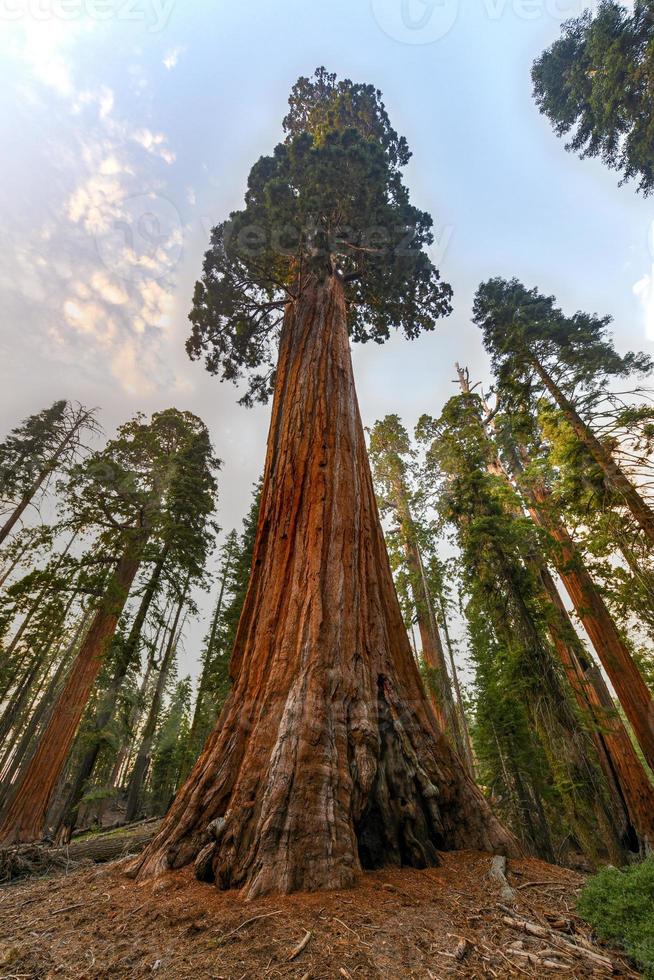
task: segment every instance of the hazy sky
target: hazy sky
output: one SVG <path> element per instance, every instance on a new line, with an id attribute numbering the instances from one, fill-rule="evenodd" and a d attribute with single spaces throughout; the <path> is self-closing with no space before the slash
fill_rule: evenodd
<path id="1" fill-rule="evenodd" d="M 262 469 L 269 409 L 240 409 L 236 390 L 213 379 L 184 353 L 190 300 L 212 224 L 240 205 L 250 165 L 279 141 L 288 93 L 295 79 L 319 66 L 381 88 L 393 125 L 406 136 L 414 154 L 406 174 L 415 204 L 433 213 L 439 244 L 434 250 L 444 278 L 454 286 L 454 312 L 436 332 L 411 343 L 396 337 L 384 347 L 369 344 L 353 351 L 364 424 L 393 411 L 411 428 L 422 411 L 436 412 L 453 390 L 454 359 L 469 364 L 473 377 L 486 376 L 478 331 L 468 321 L 477 283 L 493 275 L 514 276 L 557 296 L 564 309 L 613 314 L 618 347 L 654 350 L 654 201 L 645 201 L 597 161 L 581 161 L 566 151 L 532 103 L 529 70 L 533 59 L 558 36 L 560 22 L 587 6 L 579 0 L 294 0 L 225 2 L 189 0 L 0 0 L 0 124 L 4 149 L 0 160 L 1 436 L 24 416 L 62 397 L 101 407 L 106 434 L 137 410 L 149 412 L 172 405 L 198 413 L 210 427 L 223 467 L 218 518 L 226 529 L 239 523 L 248 505 L 251 485 Z M 188 634 L 185 664 L 196 658 L 200 626 Z"/>

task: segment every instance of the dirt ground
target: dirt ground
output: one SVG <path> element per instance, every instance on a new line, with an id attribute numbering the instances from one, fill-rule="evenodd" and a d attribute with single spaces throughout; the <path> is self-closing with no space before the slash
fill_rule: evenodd
<path id="1" fill-rule="evenodd" d="M 616 952 L 591 942 L 590 931 L 574 914 L 575 897 L 584 879 L 578 874 L 534 860 L 510 861 L 506 876 L 515 894 L 502 893 L 502 886 L 489 878 L 490 856 L 469 852 L 443 854 L 441 867 L 428 870 L 390 870 L 362 875 L 356 888 L 348 891 L 272 896 L 246 904 L 234 893 L 220 893 L 213 886 L 198 883 L 187 869 L 140 886 L 125 877 L 122 863 L 89 867 L 67 874 L 23 881 L 0 889 L 0 979 L 75 978 L 212 978 L 216 980 L 259 980 L 263 978 L 296 978 L 302 980 L 341 980 L 469 977 L 610 976 L 638 976 Z"/>

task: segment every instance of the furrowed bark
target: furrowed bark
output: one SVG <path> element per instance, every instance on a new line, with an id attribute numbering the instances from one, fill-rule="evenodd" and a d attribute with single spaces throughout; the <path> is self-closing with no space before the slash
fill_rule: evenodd
<path id="1" fill-rule="evenodd" d="M 438 730 L 411 652 L 394 588 L 377 510 L 353 380 L 342 286 L 334 275 L 322 283 L 312 280 L 287 307 L 282 334 L 253 567 L 231 662 L 234 685 L 216 727 L 185 786 L 180 791 L 156 838 L 131 870 L 142 878 L 195 861 L 197 876 L 225 888 L 240 888 L 249 899 L 267 892 L 352 886 L 358 870 L 390 864 L 424 867 L 438 863 L 437 849 L 466 848 L 516 851 L 517 843 L 500 825 Z"/>
<path id="2" fill-rule="evenodd" d="M 138 545 L 131 543 L 123 555 L 76 658 L 49 723 L 41 737 L 36 751 L 22 779 L 7 808 L 0 826 L 0 843 L 16 843 L 37 840 L 42 836 L 48 804 L 76 733 L 82 715 L 140 564 L 142 545 L 140 540 Z"/>

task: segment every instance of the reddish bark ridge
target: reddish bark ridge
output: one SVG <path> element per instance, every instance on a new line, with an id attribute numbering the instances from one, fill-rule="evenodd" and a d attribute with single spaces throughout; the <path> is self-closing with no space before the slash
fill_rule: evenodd
<path id="1" fill-rule="evenodd" d="M 377 510 L 352 373 L 343 289 L 336 274 L 321 282 L 313 279 L 287 307 L 282 332 L 260 514 L 251 578 L 231 662 L 233 689 L 213 733 L 152 844 L 132 865 L 131 873 L 142 878 L 195 861 L 197 876 L 222 888 L 241 888 L 248 899 L 269 892 L 352 886 L 357 871 L 386 865 L 424 867 L 438 864 L 438 849 L 470 848 L 515 853 L 518 845 L 497 820 L 437 726 L 414 662 L 394 587 Z"/>

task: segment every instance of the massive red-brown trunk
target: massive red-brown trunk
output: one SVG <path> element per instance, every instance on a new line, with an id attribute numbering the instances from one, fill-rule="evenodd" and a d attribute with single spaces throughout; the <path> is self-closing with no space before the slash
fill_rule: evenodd
<path id="1" fill-rule="evenodd" d="M 556 569 L 582 623 L 613 686 L 649 766 L 654 770 L 654 707 L 651 694 L 592 578 L 585 566 L 574 542 L 564 525 L 549 515 L 547 490 L 537 486 L 532 489 L 533 505 L 529 508 L 533 519 L 547 530 L 557 544 L 554 555 Z"/>
<path id="2" fill-rule="evenodd" d="M 438 730 L 413 659 L 394 588 L 376 506 L 352 375 L 343 291 L 336 277 L 310 283 L 287 309 L 283 329 L 252 573 L 232 658 L 233 688 L 214 732 L 154 841 L 132 869 L 142 877 L 195 860 L 197 875 L 224 888 L 241 887 L 249 898 L 266 892 L 351 886 L 358 870 L 387 864 L 421 866 L 436 864 L 438 848 L 516 849 L 515 843 L 494 817 Z"/>
<path id="3" fill-rule="evenodd" d="M 45 817 L 49 801 L 74 738 L 81 718 L 139 566 L 139 558 L 131 547 L 121 559 L 105 596 L 97 611 L 48 724 L 41 736 L 37 749 L 4 815 L 0 829 L 0 843 L 28 842 L 39 839 L 43 834 Z"/>

